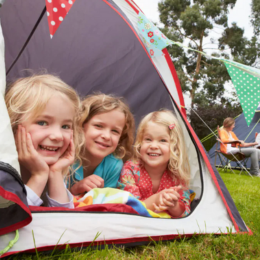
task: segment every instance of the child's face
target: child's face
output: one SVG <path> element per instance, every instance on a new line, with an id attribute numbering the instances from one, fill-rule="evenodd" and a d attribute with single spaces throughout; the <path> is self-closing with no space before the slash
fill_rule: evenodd
<path id="1" fill-rule="evenodd" d="M 101 160 L 108 155 L 114 152 L 117 147 L 120 138 L 124 128 L 125 124 L 125 117 L 124 113 L 116 109 L 105 113 L 98 114 L 92 117 L 84 126 L 85 143 L 86 151 L 86 155 L 87 159 L 92 160 L 90 159 L 97 160 L 95 159 Z"/>
<path id="2" fill-rule="evenodd" d="M 30 133 L 34 147 L 39 154 L 49 166 L 57 162 L 58 160 L 68 148 L 70 141 L 72 137 L 72 131 L 73 119 L 75 112 L 73 108 L 70 100 L 65 96 L 57 95 L 53 95 L 40 115 L 35 118 L 22 123 L 28 133 Z"/>
<path id="3" fill-rule="evenodd" d="M 148 123 L 145 129 L 141 146 L 140 151 L 141 158 L 147 171 L 149 172 L 149 168 L 158 169 L 162 170 L 167 168 L 170 157 L 170 138 L 167 127 L 153 122 L 148 122 Z"/>

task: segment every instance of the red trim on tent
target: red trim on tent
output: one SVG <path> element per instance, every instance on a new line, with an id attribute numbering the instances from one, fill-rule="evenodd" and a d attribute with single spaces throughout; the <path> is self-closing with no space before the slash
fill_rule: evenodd
<path id="1" fill-rule="evenodd" d="M 175 83 L 179 98 L 181 107 L 181 110 L 185 116 L 186 117 L 187 117 L 186 113 L 184 100 L 181 87 L 176 70 L 169 54 L 166 48 L 165 48 L 161 51 L 164 53 L 165 57 L 166 60 L 171 72 Z"/>
<path id="2" fill-rule="evenodd" d="M 237 232 L 239 232 L 239 228 L 236 222 L 228 205 L 220 187 L 217 180 L 214 172 L 206 154 L 205 153 L 204 149 L 201 144 L 200 141 L 197 136 L 187 119 L 184 115 L 176 103 L 176 106 L 181 114 L 195 141 L 200 151 L 208 169 L 215 184 L 218 190 L 230 217 L 232 221 Z"/>
<path id="3" fill-rule="evenodd" d="M 236 230 L 237 231 L 239 231 L 238 225 L 237 225 L 229 207 L 222 192 L 210 163 L 199 140 L 196 135 L 194 131 L 187 120 L 186 115 L 186 111 L 182 108 L 180 109 L 178 105 L 175 103 L 178 109 L 181 114 L 194 138 L 197 145 L 208 168 L 214 182 L 220 194 L 225 205 Z M 158 73 L 160 75 L 146 49 L 134 30 L 133 29 L 121 14 L 112 6 L 105 0 L 102 0 L 105 2 L 121 16 L 129 26 L 132 30 L 145 50 L 151 61 Z M 170 57 L 167 50 L 165 48 L 163 51 L 166 56 L 166 59 L 172 73 L 174 79 L 177 78 L 176 72 Z M 177 87 L 178 94 L 180 99 L 180 103 L 184 105 L 184 102 L 180 86 L 180 84 L 179 84 L 175 87 Z M 169 89 L 168 91 L 172 98 L 174 101 L 174 99 L 170 93 Z M 166 85 L 165 83 L 166 88 L 168 89 Z M 175 83 L 176 84 L 176 80 Z"/>
<path id="4" fill-rule="evenodd" d="M 105 240 L 93 242 L 71 243 L 60 245 L 54 245 L 41 247 L 37 247 L 37 251 L 48 251 L 53 250 L 56 246 L 56 249 L 60 250 L 65 249 L 68 244 L 69 244 L 71 248 L 80 248 L 90 246 L 88 245 L 94 246 L 98 246 L 108 244 L 113 244 L 118 245 L 136 243 L 148 242 L 159 241 L 167 241 L 175 239 L 179 239 L 185 237 L 191 237 L 201 235 L 209 235 L 206 233 L 195 233 L 197 234 L 173 235 L 154 236 L 148 237 L 137 237 L 120 239 L 110 240 Z M 8 252 L 2 255 L 0 258 L 3 257 L 9 256 L 13 254 L 22 253 L 35 253 L 35 248 L 31 249 L 29 249 L 21 251 L 14 251 Z M 229 234 L 231 233 L 229 233 L 223 233 L 219 234 L 216 235 Z M 233 233 L 236 234 L 238 233 Z"/>
<path id="5" fill-rule="evenodd" d="M 139 10 L 131 3 L 130 2 L 129 0 L 125 0 L 132 8 L 137 14 L 139 14 Z"/>
<path id="6" fill-rule="evenodd" d="M 60 207 L 45 207 L 31 206 L 29 207 L 32 212 L 80 212 L 104 212 L 123 213 L 134 214 L 139 216 L 140 214 L 130 206 L 125 204 L 118 204 L 111 203 L 107 204 L 100 204 L 90 205 L 73 209 Z"/>
<path id="7" fill-rule="evenodd" d="M 10 226 L 0 229 L 0 235 L 3 235 L 11 232 L 21 228 L 27 225 L 32 221 L 32 217 L 31 213 L 29 209 L 20 199 L 20 198 L 15 195 L 15 194 L 5 190 L 0 185 L 0 196 L 7 200 L 9 200 L 15 203 L 23 209 L 28 215 L 28 217 L 22 221 L 16 223 Z"/>
<path id="8" fill-rule="evenodd" d="M 130 1 L 133 2 L 136 7 L 143 13 L 143 12 L 139 6 L 132 0 Z"/>

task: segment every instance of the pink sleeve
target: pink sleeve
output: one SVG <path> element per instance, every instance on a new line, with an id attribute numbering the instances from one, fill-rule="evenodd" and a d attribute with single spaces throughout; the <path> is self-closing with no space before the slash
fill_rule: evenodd
<path id="1" fill-rule="evenodd" d="M 140 198 L 140 191 L 138 186 L 137 186 L 135 173 L 133 169 L 126 164 L 125 164 L 122 169 L 119 180 L 118 184 L 118 188 L 119 188 L 122 190 L 130 192 L 132 195 L 138 199 Z"/>
<path id="2" fill-rule="evenodd" d="M 179 202 L 180 204 L 183 208 L 183 212 L 181 216 L 179 217 L 184 217 L 188 215 L 190 212 L 190 193 L 189 189 L 187 189 L 180 192 L 181 197 L 180 195 Z"/>

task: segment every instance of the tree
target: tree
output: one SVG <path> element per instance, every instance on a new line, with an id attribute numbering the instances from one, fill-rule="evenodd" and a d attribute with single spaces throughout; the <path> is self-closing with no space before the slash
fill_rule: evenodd
<path id="1" fill-rule="evenodd" d="M 252 14 L 251 18 L 251 22 L 254 28 L 254 34 L 259 37 L 260 35 L 260 15 L 259 17 L 260 11 L 260 1 L 258 0 L 252 0 L 251 7 Z"/>
<path id="2" fill-rule="evenodd" d="M 259 63 L 260 53 L 260 43 L 256 35 L 253 36 L 250 41 L 242 34 L 244 34 L 244 30 L 240 28 L 235 24 L 237 23 L 232 23 L 232 26 L 225 29 L 218 41 L 219 41 L 219 49 L 223 50 L 227 46 L 229 47 L 234 60 L 243 64 L 255 67 L 260 67 L 260 61 Z"/>
<path id="3" fill-rule="evenodd" d="M 160 15 L 160 19 L 164 26 L 163 31 L 168 37 L 174 41 L 178 41 L 183 42 L 186 38 L 189 41 L 188 46 L 202 52 L 206 49 L 204 44 L 205 38 L 209 36 L 210 32 L 214 29 L 214 26 L 222 26 L 222 28 L 228 28 L 228 8 L 233 8 L 237 0 L 194 0 L 192 5 L 189 0 L 165 0 L 158 4 Z M 183 92 L 189 92 L 191 100 L 192 109 L 196 103 L 215 103 L 217 99 L 221 99 L 224 93 L 224 85 L 230 78 L 224 64 L 218 61 L 201 55 L 201 53 L 188 50 L 184 51 L 180 46 L 172 46 L 168 48 L 170 54 L 173 58 L 177 73 L 179 77 Z M 212 56 L 230 58 L 226 54 L 213 53 Z M 211 43 L 215 43 L 214 39 L 211 39 Z M 228 44 L 223 41 L 223 46 Z"/>

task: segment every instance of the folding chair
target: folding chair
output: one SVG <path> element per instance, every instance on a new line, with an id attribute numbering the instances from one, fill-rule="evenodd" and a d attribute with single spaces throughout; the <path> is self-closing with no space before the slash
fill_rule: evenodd
<path id="1" fill-rule="evenodd" d="M 234 173 L 231 166 L 231 162 L 235 162 L 236 164 L 241 170 L 239 174 L 241 174 L 241 172 L 246 171 L 246 172 L 248 171 L 244 169 L 247 169 L 246 165 L 249 158 L 250 157 L 246 157 L 241 151 L 235 154 L 228 154 L 221 151 L 220 150 L 220 143 L 222 143 L 221 139 L 219 137 L 219 130 L 218 132 L 218 136 L 217 140 L 219 144 L 219 150 L 218 148 L 214 151 L 216 152 L 215 159 L 215 167 L 216 165 L 216 157 L 217 155 L 219 159 L 222 166 L 222 171 L 227 171 L 227 169 L 230 169 L 231 172 Z M 236 140 L 235 140 L 227 143 L 225 144 L 231 144 L 232 147 L 236 147 L 236 145 L 241 143 L 240 141 Z M 240 145 L 239 148 L 241 148 Z"/>

